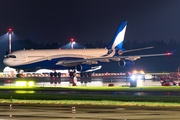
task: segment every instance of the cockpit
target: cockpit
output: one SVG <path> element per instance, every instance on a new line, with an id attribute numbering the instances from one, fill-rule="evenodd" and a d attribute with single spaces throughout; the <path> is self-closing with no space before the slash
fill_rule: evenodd
<path id="1" fill-rule="evenodd" d="M 14 55 L 6 55 L 3 57 L 8 58 L 16 58 L 16 56 Z"/>

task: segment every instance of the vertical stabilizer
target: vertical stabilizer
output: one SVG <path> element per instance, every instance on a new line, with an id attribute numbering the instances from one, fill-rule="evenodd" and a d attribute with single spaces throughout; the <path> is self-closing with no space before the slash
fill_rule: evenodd
<path id="1" fill-rule="evenodd" d="M 122 21 L 113 39 L 110 44 L 107 48 L 110 49 L 115 49 L 116 48 L 117 49 L 121 49 L 122 47 L 125 34 L 127 23 L 127 21 Z"/>

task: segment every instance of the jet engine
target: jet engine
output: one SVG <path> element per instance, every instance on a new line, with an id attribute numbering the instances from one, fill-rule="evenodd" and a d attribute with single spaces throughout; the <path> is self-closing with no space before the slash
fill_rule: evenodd
<path id="1" fill-rule="evenodd" d="M 134 65 L 134 61 L 129 60 L 125 60 L 121 59 L 122 60 L 118 61 L 118 65 L 121 67 L 127 67 L 133 65 Z"/>
<path id="2" fill-rule="evenodd" d="M 79 71 L 86 71 L 92 68 L 91 67 L 91 66 L 87 64 L 79 64 L 76 66 L 76 70 Z"/>

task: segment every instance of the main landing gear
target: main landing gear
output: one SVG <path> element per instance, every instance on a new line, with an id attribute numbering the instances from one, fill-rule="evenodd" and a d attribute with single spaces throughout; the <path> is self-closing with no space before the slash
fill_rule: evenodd
<path id="1" fill-rule="evenodd" d="M 92 73 L 92 72 L 81 71 L 80 76 L 81 77 L 91 77 Z M 74 70 L 70 71 L 69 72 L 69 76 L 71 77 L 75 77 L 76 75 L 76 71 Z"/>
<path id="2" fill-rule="evenodd" d="M 83 71 L 80 73 L 80 77 L 91 77 L 92 73 L 93 72 L 87 72 Z M 56 72 L 53 73 L 52 71 L 50 74 L 50 77 L 61 77 L 61 73 L 59 71 L 58 73 Z M 70 70 L 69 73 L 70 78 L 71 77 L 75 77 L 76 75 L 76 71 L 74 70 Z"/>
<path id="3" fill-rule="evenodd" d="M 80 75 L 80 77 L 91 77 L 92 73 L 90 72 L 81 72 Z"/>
<path id="4" fill-rule="evenodd" d="M 76 75 L 76 71 L 74 70 L 69 70 L 69 76 L 71 77 L 75 77 Z"/>
<path id="5" fill-rule="evenodd" d="M 61 77 L 61 73 L 59 71 L 58 73 L 56 72 L 53 73 L 52 71 L 50 74 L 50 77 Z"/>

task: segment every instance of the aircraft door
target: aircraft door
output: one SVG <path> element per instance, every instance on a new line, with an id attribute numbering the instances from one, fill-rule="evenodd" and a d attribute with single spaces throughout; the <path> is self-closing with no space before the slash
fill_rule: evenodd
<path id="1" fill-rule="evenodd" d="M 51 56 L 50 53 L 47 52 L 47 59 L 50 60 L 51 60 Z"/>

